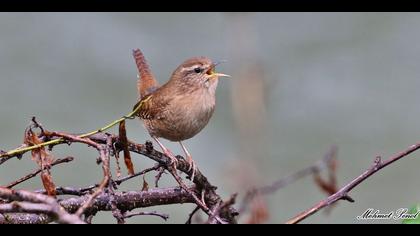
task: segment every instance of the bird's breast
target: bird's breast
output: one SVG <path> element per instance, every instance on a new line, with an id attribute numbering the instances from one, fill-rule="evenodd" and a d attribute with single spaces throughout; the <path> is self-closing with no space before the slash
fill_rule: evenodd
<path id="1" fill-rule="evenodd" d="M 161 137 L 173 141 L 182 141 L 191 138 L 200 132 L 208 123 L 214 112 L 215 106 L 215 96 L 209 93 L 196 92 L 188 94 L 185 94 L 173 97 L 162 113 L 155 120 L 146 120 L 145 122 L 146 126 L 151 134 L 157 137 Z"/>

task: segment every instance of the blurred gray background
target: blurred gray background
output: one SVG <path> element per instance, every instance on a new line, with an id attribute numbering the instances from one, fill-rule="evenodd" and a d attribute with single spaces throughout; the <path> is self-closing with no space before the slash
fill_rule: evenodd
<path id="1" fill-rule="evenodd" d="M 84 132 L 96 129 L 129 112 L 137 99 L 136 82 L 136 68 L 130 51 L 135 48 L 142 49 L 154 73 L 161 83 L 165 82 L 175 68 L 187 58 L 201 55 L 229 61 L 219 67 L 218 71 L 232 75 L 232 79 L 221 80 L 217 94 L 217 108 L 212 120 L 204 131 L 186 143 L 200 168 L 226 199 L 233 192 L 243 193 L 249 187 L 267 184 L 312 164 L 323 157 L 332 144 L 339 146 L 339 185 L 345 184 L 370 166 L 376 155 L 386 157 L 419 141 L 420 92 L 420 15 L 413 13 L 130 13 L 0 13 L 0 148 L 4 150 L 12 149 L 22 142 L 24 130 L 33 115 L 48 129 L 72 132 Z M 355 217 L 371 207 L 385 212 L 420 203 L 420 190 L 417 183 L 420 153 L 415 153 L 372 177 L 351 193 L 356 203 L 340 202 L 329 215 L 319 213 L 307 219 L 304 223 L 367 223 L 357 221 Z M 95 165 L 96 152 L 81 145 L 57 147 L 54 151 L 55 157 L 76 156 L 75 162 L 55 167 L 52 172 L 56 184 L 62 186 L 86 186 L 100 181 L 101 169 Z M 309 177 L 265 198 L 270 211 L 269 223 L 281 223 L 325 197 Z M 36 167 L 28 154 L 22 159 L 8 162 L 0 167 L 0 184 L 4 184 L 24 175 Z M 152 208 L 171 215 L 169 223 L 183 223 L 194 206 L 187 205 Z M 138 121 L 134 120 L 127 123 L 129 138 L 141 143 L 150 138 Z M 140 156 L 134 156 L 136 171 L 150 166 L 154 163 Z M 161 219 L 146 216 L 129 219 L 131 223 L 161 223 Z M 18 188 L 38 189 L 42 187 L 38 177 Z M 115 223 L 110 213 L 101 213 L 94 222 Z M 125 185 L 123 189 L 141 189 L 141 180 L 133 180 Z M 179 146 L 166 142 L 175 153 L 182 153 Z M 161 186 L 173 184 L 168 175 Z M 154 174 L 149 174 L 146 178 L 151 184 L 154 180 Z M 399 223 L 392 221 L 377 221 L 377 223 Z"/>

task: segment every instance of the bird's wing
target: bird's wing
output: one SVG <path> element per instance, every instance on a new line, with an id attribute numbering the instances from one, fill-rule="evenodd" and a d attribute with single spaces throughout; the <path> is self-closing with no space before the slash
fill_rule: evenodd
<path id="1" fill-rule="evenodd" d="M 159 86 L 159 85 L 152 73 L 143 54 L 140 49 L 136 49 L 134 50 L 133 51 L 133 56 L 135 60 L 138 70 L 139 73 L 137 85 L 140 99 L 145 97 L 155 91 Z"/>
<path id="2" fill-rule="evenodd" d="M 168 101 L 167 101 L 161 97 L 159 98 L 161 99 L 156 99 L 153 93 L 146 96 L 142 99 L 134 106 L 133 110 L 137 109 L 136 116 L 140 117 L 142 119 L 146 120 L 161 119 L 161 115 L 165 109 L 168 104 Z"/>

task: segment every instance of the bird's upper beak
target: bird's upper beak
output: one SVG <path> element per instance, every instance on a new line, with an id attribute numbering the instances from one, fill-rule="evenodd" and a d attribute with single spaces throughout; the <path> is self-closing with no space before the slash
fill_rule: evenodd
<path id="1" fill-rule="evenodd" d="M 215 63 L 208 69 L 207 73 L 209 76 L 209 78 L 227 77 L 231 77 L 231 76 L 226 74 L 220 73 L 215 72 L 215 67 L 219 64 L 225 62 L 223 61 L 219 61 Z"/>

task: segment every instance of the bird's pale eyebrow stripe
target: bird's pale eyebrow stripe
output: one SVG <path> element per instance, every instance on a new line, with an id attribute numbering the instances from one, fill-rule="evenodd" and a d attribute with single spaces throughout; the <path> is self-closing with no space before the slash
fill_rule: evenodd
<path id="1" fill-rule="evenodd" d="M 188 67 L 184 67 L 180 70 L 183 71 L 189 71 L 201 66 L 202 65 L 199 65 L 195 64 L 195 65 Z"/>

